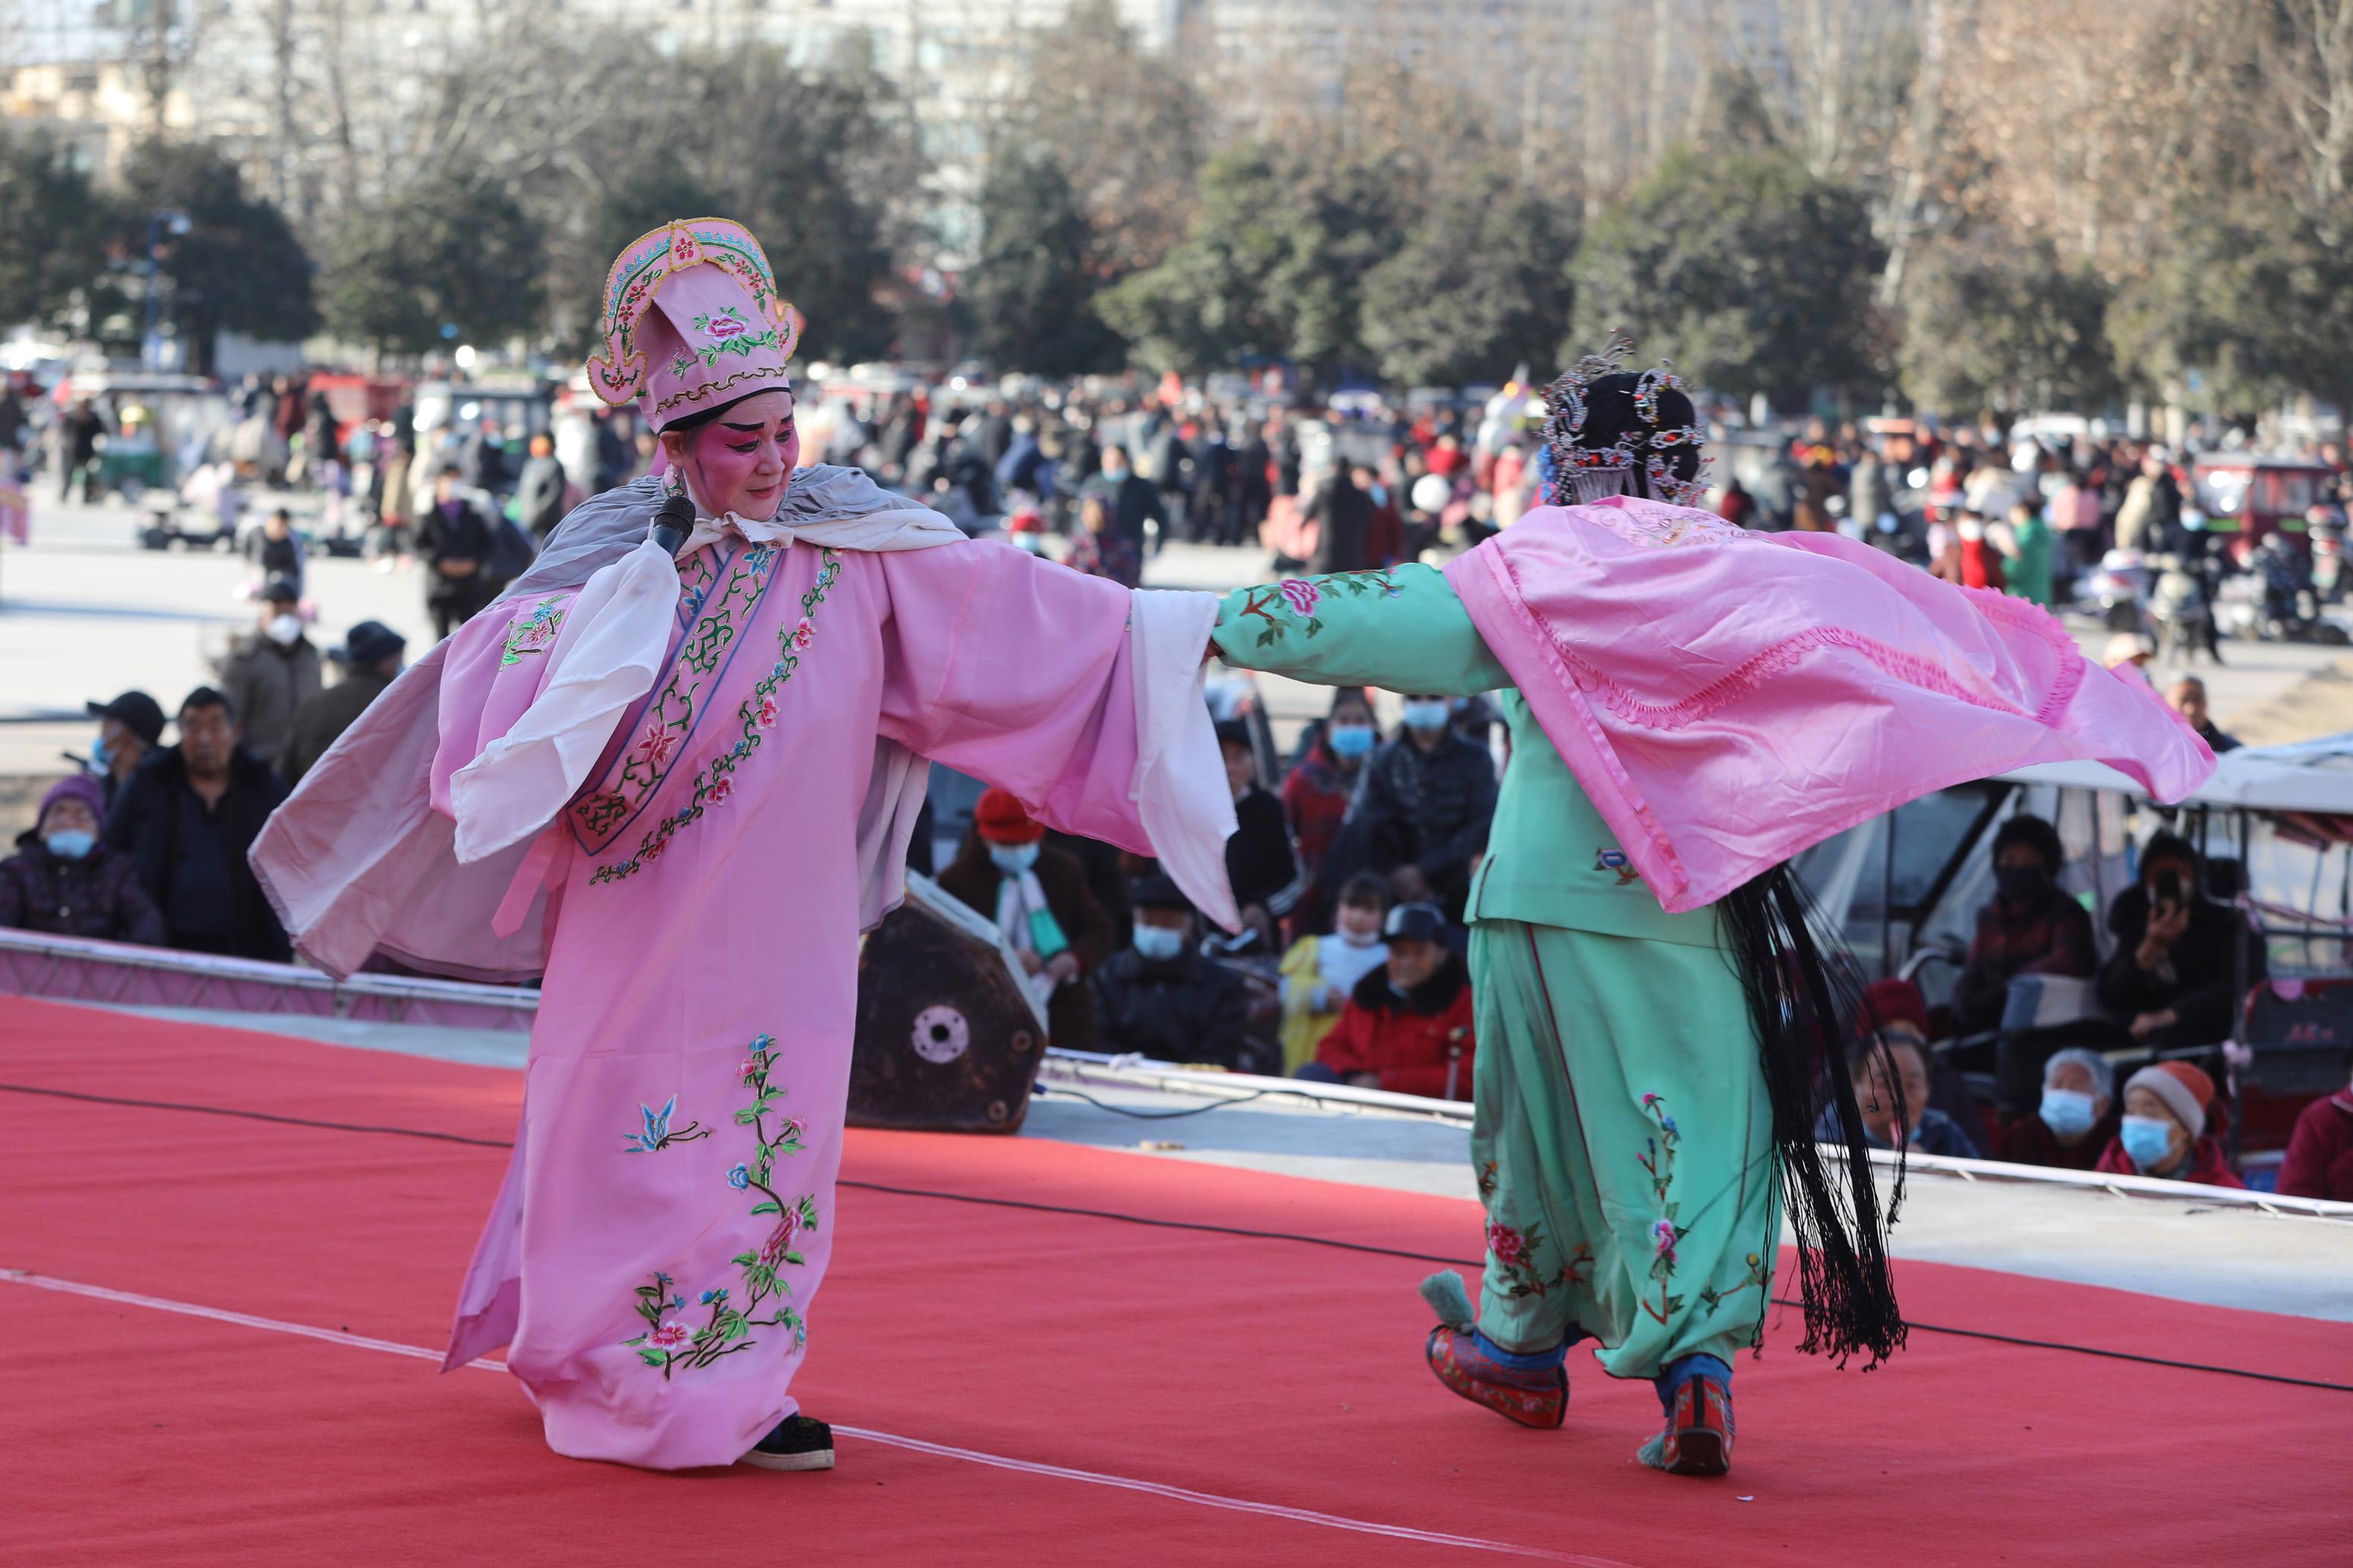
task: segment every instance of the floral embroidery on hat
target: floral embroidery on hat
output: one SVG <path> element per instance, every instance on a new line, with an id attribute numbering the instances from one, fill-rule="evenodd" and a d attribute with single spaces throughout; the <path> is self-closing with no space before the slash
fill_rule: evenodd
<path id="1" fill-rule="evenodd" d="M 776 348 L 779 335 L 774 327 L 757 334 L 734 305 L 726 305 L 711 313 L 692 317 L 693 327 L 712 341 L 709 345 L 698 351 L 705 369 L 714 367 L 721 357 L 731 354 L 748 356 L 764 347 Z"/>

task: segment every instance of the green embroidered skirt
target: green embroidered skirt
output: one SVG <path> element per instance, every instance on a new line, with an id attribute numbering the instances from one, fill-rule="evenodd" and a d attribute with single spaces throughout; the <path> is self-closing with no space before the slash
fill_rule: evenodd
<path id="1" fill-rule="evenodd" d="M 1704 1352 L 1726 1361 L 1759 1338 L 1780 1222 L 1768 1103 L 1744 992 L 1726 953 L 1715 949 L 1499 920 L 1479 920 L 1471 935 L 1478 1030 L 1472 1153 L 1489 1227 L 1480 1327 L 1501 1346 L 1520 1352 L 1549 1348 L 1575 1327 L 1599 1339 L 1602 1367 L 1616 1377 L 1651 1378 L 1674 1358 Z"/>

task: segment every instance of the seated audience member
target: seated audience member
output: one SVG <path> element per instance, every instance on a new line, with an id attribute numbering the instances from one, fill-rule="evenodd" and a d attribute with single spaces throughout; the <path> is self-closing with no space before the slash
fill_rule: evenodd
<path id="1" fill-rule="evenodd" d="M 1361 834 L 1370 869 L 1390 874 L 1402 901 L 1432 901 L 1456 920 L 1465 907 L 1473 863 L 1484 850 L 1498 792 L 1493 761 L 1485 750 L 1453 732 L 1451 705 L 1443 695 L 1407 695 L 1401 734 L 1376 751 L 1344 824 L 1344 834 Z"/>
<path id="2" fill-rule="evenodd" d="M 1995 1139 L 1994 1158 L 2010 1163 L 2079 1170 L 2092 1170 L 2120 1129 L 2121 1112 L 2114 1093 L 2114 1070 L 2105 1058 L 2089 1048 L 2073 1047 L 2055 1052 L 2045 1064 L 2042 1099 L 2036 1112 L 2006 1118 Z"/>
<path id="3" fill-rule="evenodd" d="M 2297 1119 L 2279 1173 L 2276 1189 L 2281 1195 L 2353 1202 L 2353 1088 L 2309 1104 Z"/>
<path id="4" fill-rule="evenodd" d="M 140 885 L 132 860 L 99 841 L 104 816 L 104 792 L 96 777 L 79 775 L 58 781 L 43 796 L 34 828 L 17 837 L 18 852 L 0 862 L 0 927 L 59 935 L 160 945 L 164 941 L 164 924 L 153 902 Z"/>
<path id="5" fill-rule="evenodd" d="M 2110 909 L 2108 927 L 2117 945 L 2098 976 L 2097 993 L 2104 1008 L 2128 1024 L 2133 1039 L 2161 1050 L 2215 1045 L 2231 1037 L 2245 990 L 2264 980 L 2267 971 L 2263 944 L 2246 936 L 2244 918 L 2236 909 L 2201 896 L 2200 859 L 2188 842 L 2168 832 L 2155 835 L 2141 854 L 2139 882 L 2119 894 Z"/>
<path id="6" fill-rule="evenodd" d="M 992 918 L 1023 965 L 1030 984 L 1044 999 L 1050 1044 L 1066 1049 L 1093 1050 L 1095 1016 L 1082 981 L 1112 956 L 1111 921 L 1088 889 L 1084 868 L 1073 855 L 1044 846 L 1045 829 L 1009 792 L 990 787 L 978 798 L 973 826 L 955 858 L 938 877 L 939 887 L 985 918 Z"/>
<path id="7" fill-rule="evenodd" d="M 1449 945 L 1445 915 L 1431 904 L 1409 904 L 1392 910 L 1384 927 L 1388 958 L 1358 981 L 1315 1055 L 1295 1076 L 1431 1098 L 1470 1100 L 1475 1047 L 1472 990 L 1466 963 Z"/>
<path id="8" fill-rule="evenodd" d="M 1325 868 L 1367 760 L 1379 741 L 1372 709 L 1361 688 L 1336 688 L 1328 712 L 1308 747 L 1282 781 L 1281 796 L 1303 870 L 1309 879 L 1308 891 L 1297 911 L 1299 918 L 1320 924 L 1324 912 L 1331 910 L 1333 888 L 1356 868 L 1336 864 L 1328 877 Z"/>
<path id="9" fill-rule="evenodd" d="M 1861 1038 L 1874 1019 L 1881 1027 L 1902 1023 L 1909 1026 L 1913 1038 L 1927 1040 L 1932 1033 L 1929 1007 L 1916 982 L 1893 975 L 1872 984 L 1862 992 L 1866 1009 L 1857 1017 L 1856 1035 Z M 1976 1102 L 1965 1074 L 1949 1061 L 1946 1055 L 1932 1049 L 1928 1054 L 1929 1105 L 1973 1128 Z"/>
<path id="10" fill-rule="evenodd" d="M 325 658 L 343 670 L 337 683 L 304 700 L 295 717 L 293 733 L 281 757 L 281 775 L 290 786 L 295 785 L 342 733 L 352 725 L 400 673 L 406 638 L 380 622 L 368 619 L 352 626 L 343 646 L 331 649 Z"/>
<path id="11" fill-rule="evenodd" d="M 1332 934 L 1303 937 L 1287 952 L 1282 965 L 1284 1008 L 1282 1034 L 1285 1072 L 1295 1072 L 1312 1059 L 1360 980 L 1386 961 L 1388 952 L 1380 934 L 1388 908 L 1388 883 L 1378 876 L 1362 872 L 1342 887 L 1337 904 Z"/>
<path id="12" fill-rule="evenodd" d="M 1248 1034 L 1249 997 L 1241 978 L 1199 953 L 1190 903 L 1164 873 L 1142 879 L 1130 894 L 1134 921 L 1130 946 L 1113 955 L 1092 977 L 1099 1050 L 1113 1053 L 1134 1052 L 1160 1060 L 1208 1064 L 1253 1072 L 1273 1067 Z"/>
<path id="13" fill-rule="evenodd" d="M 2189 1063 L 2170 1060 L 2142 1068 L 2126 1082 L 2121 1128 L 2094 1168 L 2103 1173 L 2126 1173 L 2241 1189 L 2245 1184 L 2227 1167 L 2219 1142 L 2207 1131 L 2209 1115 L 2216 1096 L 2211 1076 Z"/>
<path id="14" fill-rule="evenodd" d="M 1905 1148 L 1928 1154 L 1968 1158 L 1980 1157 L 1976 1144 L 1960 1121 L 1931 1105 L 1930 1055 L 1917 1030 L 1907 1022 L 1883 1023 L 1880 1031 L 1885 1048 L 1869 1037 L 1859 1040 L 1850 1052 L 1849 1059 L 1866 1144 L 1878 1149 Z M 1817 1131 L 1824 1140 L 1841 1139 L 1838 1107 L 1826 1108 Z M 1899 1081 L 1902 1110 L 1911 1126 L 1899 1135 L 1897 1115 Z M 1899 1079 L 1892 1082 L 1888 1072 L 1891 1059 Z"/>
<path id="15" fill-rule="evenodd" d="M 2175 681 L 2168 692 L 2168 700 L 2217 756 L 2239 748 L 2242 742 L 2215 725 L 2210 717 L 2208 690 L 2203 680 L 2196 677 L 2183 676 Z"/>
<path id="16" fill-rule="evenodd" d="M 1997 892 L 1979 911 L 1967 962 L 1955 987 L 1952 1001 L 1960 1032 L 1966 1036 L 2000 1027 L 2012 978 L 2042 974 L 2090 978 L 2098 967 L 2091 918 L 2081 905 L 2059 889 L 2055 878 L 2063 866 L 2063 850 L 2054 827 L 2040 817 L 2021 814 L 2007 820 L 1997 833 L 1993 849 Z"/>
<path id="17" fill-rule="evenodd" d="M 1277 950 L 1277 924 L 1298 902 L 1302 890 L 1300 873 L 1281 801 L 1256 782 L 1253 752 L 1247 726 L 1240 721 L 1226 721 L 1216 726 L 1229 784 L 1234 798 L 1238 826 L 1224 848 L 1229 877 L 1245 927 L 1258 932 L 1263 952 Z"/>
<path id="18" fill-rule="evenodd" d="M 183 950 L 283 962 L 290 957 L 290 946 L 247 859 L 251 843 L 288 791 L 269 767 L 241 748 L 235 710 L 226 695 L 208 686 L 191 690 L 178 712 L 179 742 L 156 752 L 124 788 L 106 820 L 106 842 L 132 858 L 142 886 L 162 912 L 168 945 Z"/>

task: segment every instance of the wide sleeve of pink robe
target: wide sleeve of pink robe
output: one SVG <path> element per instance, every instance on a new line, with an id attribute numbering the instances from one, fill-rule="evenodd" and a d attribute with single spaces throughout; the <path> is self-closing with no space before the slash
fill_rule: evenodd
<path id="1" fill-rule="evenodd" d="M 877 556 L 893 606 L 884 635 L 887 672 L 879 731 L 911 751 L 1010 791 L 1050 826 L 1160 858 L 1212 918 L 1227 919 L 1231 904 L 1223 872 L 1223 837 L 1232 830 L 1231 809 L 1200 693 L 1199 656 L 1217 612 L 1213 595 L 1129 590 L 997 543 L 979 543 Z"/>

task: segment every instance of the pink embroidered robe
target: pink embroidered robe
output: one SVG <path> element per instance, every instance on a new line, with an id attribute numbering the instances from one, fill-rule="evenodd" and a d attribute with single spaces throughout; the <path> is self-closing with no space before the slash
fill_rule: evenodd
<path id="1" fill-rule="evenodd" d="M 508 1363 L 541 1410 L 549 1444 L 561 1454 L 665 1468 L 732 1463 L 796 1406 L 788 1387 L 804 1353 L 829 1250 L 853 1026 L 861 888 L 854 837 L 881 736 L 1011 790 L 1052 826 L 1151 853 L 1131 792 L 1139 762 L 1126 590 L 990 543 L 891 553 L 749 546 L 736 540 L 686 556 L 672 663 L 618 730 L 596 773 L 525 861 L 548 887 L 548 955 L 515 1153 L 459 1301 L 449 1365 L 511 1342 Z M 512 726 L 540 689 L 567 632 L 565 593 L 495 606 L 452 638 L 442 678 L 434 805 L 448 813 L 450 776 Z"/>

